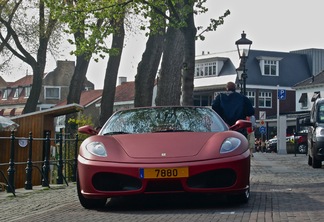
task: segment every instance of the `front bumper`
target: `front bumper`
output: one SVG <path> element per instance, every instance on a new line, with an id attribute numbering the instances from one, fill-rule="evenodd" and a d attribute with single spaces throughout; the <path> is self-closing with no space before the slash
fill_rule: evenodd
<path id="1" fill-rule="evenodd" d="M 78 158 L 78 177 L 82 195 L 87 198 L 106 198 L 116 196 L 120 196 L 155 193 L 167 193 L 190 192 L 195 193 L 199 192 L 206 193 L 221 193 L 226 192 L 235 193 L 239 193 L 243 192 L 249 188 L 250 174 L 250 152 L 248 151 L 238 156 L 202 161 L 167 164 L 143 164 L 121 163 L 103 162 L 87 160 L 80 156 Z M 182 178 L 158 179 L 146 179 L 140 177 L 140 168 L 174 168 L 177 167 L 189 167 L 189 177 Z"/>

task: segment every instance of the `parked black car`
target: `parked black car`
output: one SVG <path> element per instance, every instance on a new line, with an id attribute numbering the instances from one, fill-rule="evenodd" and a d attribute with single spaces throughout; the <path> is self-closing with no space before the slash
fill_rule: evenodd
<path id="1" fill-rule="evenodd" d="M 322 161 L 324 161 L 324 98 L 319 98 L 314 101 L 309 117 L 305 117 L 300 123 L 301 125 L 308 126 L 308 161 L 308 165 L 312 166 L 314 168 L 321 168 L 322 166 Z"/>
<path id="2" fill-rule="evenodd" d="M 277 138 L 276 136 L 273 138 L 268 140 L 266 144 L 266 151 L 267 153 L 271 153 L 273 152 L 277 153 Z M 289 141 L 289 137 L 286 137 L 286 142 L 288 142 Z"/>
<path id="3" fill-rule="evenodd" d="M 269 139 L 266 143 L 266 153 L 270 153 L 275 152 L 276 154 L 277 150 L 277 138 L 271 138 L 273 139 Z"/>

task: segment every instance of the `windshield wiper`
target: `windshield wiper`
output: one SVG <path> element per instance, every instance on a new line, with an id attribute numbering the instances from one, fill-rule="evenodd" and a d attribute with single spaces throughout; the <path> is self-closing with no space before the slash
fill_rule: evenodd
<path id="1" fill-rule="evenodd" d="M 166 129 L 164 130 L 160 130 L 154 131 L 154 133 L 161 132 L 194 132 L 190 130 L 184 130 L 170 129 Z"/>
<path id="2" fill-rule="evenodd" d="M 114 132 L 110 132 L 103 134 L 106 135 L 111 135 L 124 134 L 130 134 L 127 132 L 120 131 L 116 131 Z"/>

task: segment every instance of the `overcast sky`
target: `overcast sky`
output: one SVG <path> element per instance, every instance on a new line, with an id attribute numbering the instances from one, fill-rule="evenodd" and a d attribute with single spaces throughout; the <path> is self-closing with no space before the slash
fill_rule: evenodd
<path id="1" fill-rule="evenodd" d="M 196 17 L 196 26 L 207 26 L 211 17 L 216 19 L 229 9 L 231 13 L 225 20 L 225 23 L 214 32 L 207 33 L 203 42 L 199 41 L 196 45 L 196 54 L 199 55 L 203 51 L 218 54 L 225 52 L 233 52 L 229 55 L 235 66 L 238 59 L 235 43 L 241 36 L 242 31 L 245 31 L 247 38 L 254 41 L 250 49 L 288 52 L 292 50 L 296 50 L 310 48 L 320 48 L 324 49 L 324 30 L 322 26 L 323 17 L 324 1 L 320 0 L 300 1 L 302 0 L 273 0 L 269 1 L 257 0 L 208 0 L 206 5 L 210 10 L 204 15 L 200 15 Z M 126 37 L 126 45 L 122 57 L 121 65 L 119 71 L 119 76 L 126 76 L 129 80 L 133 80 L 136 72 L 137 65 L 141 58 L 145 45 L 146 38 L 143 35 L 131 36 Z M 95 84 L 96 89 L 102 89 L 107 59 L 99 63 L 91 62 L 88 72 L 87 78 Z M 46 71 L 52 71 L 55 67 L 55 61 L 51 60 L 48 64 Z M 75 60 L 74 57 L 68 56 L 69 57 L 56 58 L 63 60 L 68 59 Z M 3 79 L 8 80 L 7 75 Z M 21 75 L 25 75 L 25 70 Z M 19 79 L 19 76 L 14 79 Z"/>

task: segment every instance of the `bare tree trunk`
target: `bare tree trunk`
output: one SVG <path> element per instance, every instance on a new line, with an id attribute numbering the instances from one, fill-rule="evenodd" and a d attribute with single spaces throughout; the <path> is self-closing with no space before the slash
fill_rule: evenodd
<path id="1" fill-rule="evenodd" d="M 124 44 L 125 31 L 124 28 L 124 20 L 122 19 L 116 23 L 117 27 L 116 26 L 116 31 L 113 35 L 112 48 L 118 49 L 119 51 L 118 55 L 110 55 L 107 65 L 105 76 L 103 92 L 101 102 L 101 111 L 99 121 L 99 125 L 102 126 L 113 113 L 114 101 L 118 71 Z"/>
<path id="2" fill-rule="evenodd" d="M 35 112 L 37 108 L 38 102 L 39 97 L 41 92 L 42 86 L 43 77 L 44 69 L 43 64 L 41 67 L 37 64 L 33 64 L 35 65 L 31 65 L 33 72 L 33 81 L 31 91 L 24 108 L 23 113 L 28 113 Z"/>
<path id="3" fill-rule="evenodd" d="M 73 75 L 71 79 L 69 91 L 67 98 L 67 104 L 77 103 L 78 104 L 80 103 L 80 99 L 82 91 L 84 87 L 84 83 L 86 79 L 86 75 L 90 61 L 91 56 L 84 53 L 85 54 L 78 55 L 76 58 L 76 66 Z M 65 130 L 72 135 L 74 135 L 77 133 L 77 129 L 74 128 L 68 123 L 69 119 L 76 119 L 77 117 L 77 113 L 74 113 L 66 115 L 65 124 Z M 77 39 L 83 39 L 85 38 L 84 33 L 83 33 L 79 31 L 74 34 L 74 38 Z"/>
<path id="4" fill-rule="evenodd" d="M 90 61 L 89 60 L 85 55 L 81 55 L 77 56 L 76 66 L 70 83 L 69 93 L 67 97 L 67 104 L 75 103 L 79 104 L 80 100 L 81 94 L 84 88 L 84 84 L 86 79 L 86 75 Z"/>
<path id="5" fill-rule="evenodd" d="M 181 85 L 181 68 L 182 66 L 184 53 L 183 48 L 183 35 L 180 30 L 170 27 L 167 30 L 165 46 L 163 55 L 160 74 L 158 78 L 158 87 L 157 96 L 155 101 L 157 106 L 168 105 L 180 105 Z"/>
<path id="6" fill-rule="evenodd" d="M 189 13 L 187 16 L 186 21 L 187 26 L 181 29 L 182 32 L 184 36 L 184 57 L 183 66 L 182 89 L 182 105 L 193 105 L 193 100 L 194 82 L 195 60 L 195 38 L 197 30 L 196 29 L 194 22 L 194 17 L 193 13 Z M 187 0 L 185 2 L 186 5 L 191 4 L 190 6 L 193 11 L 193 3 L 189 3 L 189 1 Z"/>
<path id="7" fill-rule="evenodd" d="M 156 76 L 161 58 L 163 50 L 163 46 L 165 34 L 153 34 L 149 36 L 146 45 L 145 52 L 143 53 L 141 62 L 138 64 L 137 73 L 135 77 L 135 99 L 134 103 L 135 107 L 152 106 L 153 90 Z M 159 33 L 165 33 L 165 28 L 164 27 Z"/>
<path id="8" fill-rule="evenodd" d="M 77 103 L 78 104 L 80 103 L 80 99 L 86 77 L 87 69 L 88 69 L 89 61 L 88 59 L 85 59 L 85 55 L 79 55 L 81 56 L 77 56 L 76 68 L 75 68 L 70 84 L 69 93 L 67 99 L 67 104 Z M 73 136 L 77 133 L 77 129 L 72 127 L 69 123 L 68 124 L 69 119 L 77 119 L 78 114 L 76 113 L 73 113 L 66 115 L 65 124 L 65 131 Z"/>

